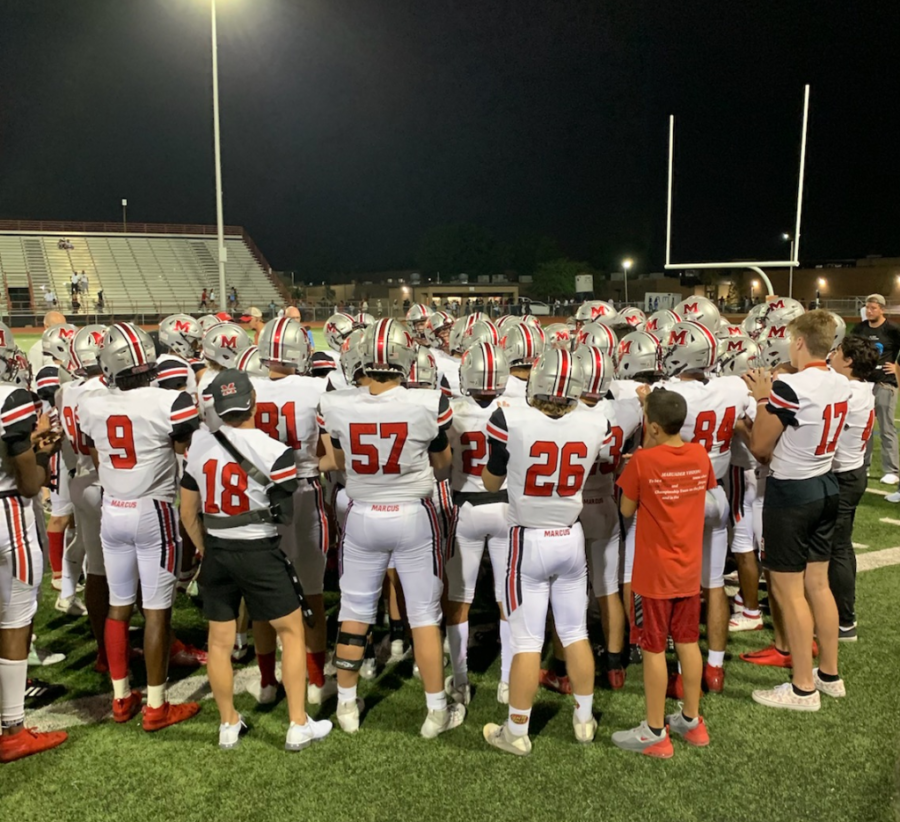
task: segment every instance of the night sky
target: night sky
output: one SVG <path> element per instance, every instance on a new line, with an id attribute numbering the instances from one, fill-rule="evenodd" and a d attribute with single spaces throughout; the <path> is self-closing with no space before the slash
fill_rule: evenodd
<path id="1" fill-rule="evenodd" d="M 802 259 L 900 254 L 900 82 L 897 4 L 801 2 L 497 0 L 219 0 L 219 52 L 226 223 L 244 225 L 277 269 L 303 268 L 304 261 L 323 258 L 348 271 L 412 265 L 422 232 L 442 223 L 469 222 L 484 226 L 502 241 L 539 233 L 555 237 L 568 255 L 581 260 L 605 251 L 636 255 L 638 270 L 661 269 L 664 256 L 668 114 L 677 116 L 674 261 L 788 257 L 779 235 L 793 228 L 803 83 L 812 85 Z M 215 223 L 208 1 L 197 0 L 79 0 L 75 2 L 0 0 L 0 218 L 120 220 L 120 198 L 128 197 L 130 221 Z"/>

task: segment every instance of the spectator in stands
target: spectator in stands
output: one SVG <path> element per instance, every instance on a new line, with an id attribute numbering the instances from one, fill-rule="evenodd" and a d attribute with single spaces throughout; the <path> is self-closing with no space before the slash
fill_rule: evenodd
<path id="1" fill-rule="evenodd" d="M 87 295 L 89 292 L 89 279 L 84 270 L 82 270 L 79 280 L 80 290 L 82 294 Z"/>
<path id="2" fill-rule="evenodd" d="M 48 310 L 53 308 L 56 304 L 56 298 L 55 294 L 52 289 L 46 289 L 44 296 L 46 306 Z"/>
<path id="3" fill-rule="evenodd" d="M 199 309 L 207 309 L 208 294 L 207 290 L 208 289 L 204 288 L 201 293 L 199 305 Z"/>
<path id="4" fill-rule="evenodd" d="M 28 355 L 28 359 L 31 365 L 33 373 L 36 375 L 43 366 L 52 362 L 49 358 L 45 361 L 43 353 L 43 343 L 42 339 L 38 339 L 29 350 Z M 65 325 L 67 321 L 65 315 L 58 311 L 54 310 L 50 310 L 43 316 L 43 329 L 47 329 Z M 46 293 L 52 294 L 52 290 Z"/>
<path id="5" fill-rule="evenodd" d="M 246 332 L 252 337 L 254 345 L 258 344 L 259 335 L 264 325 L 263 315 L 261 310 L 257 307 L 253 306 L 241 317 L 241 323 L 244 324 Z"/>
<path id="6" fill-rule="evenodd" d="M 71 294 L 74 295 L 78 293 L 80 285 L 80 278 L 78 273 L 73 270 L 71 278 Z"/>
<path id="7" fill-rule="evenodd" d="M 97 293 L 96 309 L 101 312 L 105 310 L 105 305 L 103 292 L 102 290 Z"/>
<path id="8" fill-rule="evenodd" d="M 271 315 L 271 319 L 275 319 L 278 311 L 276 303 L 272 299 L 268 307 L 270 315 Z"/>
<path id="9" fill-rule="evenodd" d="M 383 315 L 383 306 L 382 301 L 379 297 L 376 302 L 376 306 L 377 318 L 381 318 Z"/>
<path id="10" fill-rule="evenodd" d="M 211 307 L 216 308 L 216 295 L 215 290 L 213 287 L 209 292 L 209 302 Z"/>

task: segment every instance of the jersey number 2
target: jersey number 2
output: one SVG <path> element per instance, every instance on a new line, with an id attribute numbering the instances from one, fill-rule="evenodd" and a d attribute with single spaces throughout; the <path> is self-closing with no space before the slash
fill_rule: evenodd
<path id="1" fill-rule="evenodd" d="M 531 446 L 530 457 L 539 459 L 543 457 L 546 461 L 532 464 L 527 471 L 524 487 L 524 495 L 534 497 L 551 497 L 555 492 L 561 497 L 573 496 L 579 492 L 583 484 L 586 469 L 583 465 L 571 462 L 573 458 L 587 459 L 588 454 L 586 444 L 579 442 L 566 442 L 561 449 L 555 441 L 537 441 Z M 552 477 L 558 473 L 557 484 L 552 481 L 547 482 L 537 482 L 541 478 Z"/>
<path id="2" fill-rule="evenodd" d="M 396 475 L 401 473 L 400 457 L 408 435 L 408 424 L 404 423 L 351 423 L 349 427 L 350 439 L 350 450 L 353 457 L 351 464 L 353 472 L 362 475 L 370 475 L 378 473 L 379 467 L 384 475 Z M 383 466 L 380 465 L 378 446 L 373 442 L 363 442 L 364 437 L 368 438 L 373 437 L 383 440 L 392 440 L 388 458 Z"/>
<path id="3" fill-rule="evenodd" d="M 134 468 L 137 463 L 132 419 L 125 415 L 111 415 L 107 421 L 107 437 L 112 448 L 124 452 L 120 454 L 110 454 L 110 460 L 113 468 L 126 470 Z"/>

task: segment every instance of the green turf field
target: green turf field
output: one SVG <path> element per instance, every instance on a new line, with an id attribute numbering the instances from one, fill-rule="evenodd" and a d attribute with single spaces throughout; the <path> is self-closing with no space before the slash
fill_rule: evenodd
<path id="1" fill-rule="evenodd" d="M 643 717 L 640 667 L 630 668 L 625 691 L 615 694 L 597 687 L 595 706 L 601 725 L 594 745 L 582 748 L 572 740 L 570 700 L 542 692 L 532 715 L 533 755 L 519 760 L 488 748 L 480 736 L 483 723 L 503 720 L 506 710 L 494 701 L 499 665 L 495 633 L 488 633 L 479 648 L 471 651 L 472 680 L 477 690 L 465 725 L 434 742 L 417 738 L 424 711 L 421 683 L 411 678 L 411 662 L 384 671 L 374 683 L 360 683 L 369 707 L 359 734 L 351 739 L 337 728 L 327 740 L 297 755 L 281 751 L 287 718 L 284 702 L 262 711 L 247 692 L 236 703 L 254 727 L 239 749 L 225 753 L 216 748 L 218 719 L 213 702 L 206 700 L 199 718 L 152 735 L 143 734 L 138 721 L 117 727 L 108 718 L 94 724 L 87 709 L 76 715 L 72 709 L 111 689 L 107 679 L 91 671 L 93 659 L 86 621 L 66 619 L 54 611 L 48 585 L 36 623 L 39 646 L 69 654 L 61 666 L 32 670 L 32 674 L 69 687 L 69 700 L 39 713 L 42 726 L 70 725 L 70 740 L 60 749 L 0 768 L 0 820 L 155 822 L 309 820 L 482 820 L 637 820 L 876 822 L 898 819 L 898 728 L 900 713 L 897 684 L 900 632 L 896 619 L 900 564 L 860 572 L 858 605 L 861 640 L 842 647 L 842 670 L 850 694 L 845 701 L 825 700 L 817 715 L 770 711 L 750 701 L 751 689 L 784 682 L 785 672 L 741 664 L 736 653 L 771 642 L 771 633 L 740 634 L 730 645 L 725 694 L 702 699 L 713 742 L 707 750 L 690 749 L 675 740 L 676 756 L 667 763 L 621 752 L 610 745 L 611 732 L 637 723 Z M 868 555 L 897 563 L 900 557 L 877 552 L 900 547 L 900 510 L 870 492 L 859 509 L 856 536 L 861 564 Z M 194 604 L 180 595 L 173 621 L 184 639 L 203 644 L 203 622 Z M 186 693 L 206 682 L 203 670 L 172 686 Z M 318 712 L 319 718 L 334 714 L 334 699 Z M 488 607 L 472 622 L 494 622 Z M 134 684 L 143 685 L 143 667 L 135 666 Z M 873 480 L 870 489 L 888 491 Z M 250 662 L 244 679 L 254 678 Z"/>

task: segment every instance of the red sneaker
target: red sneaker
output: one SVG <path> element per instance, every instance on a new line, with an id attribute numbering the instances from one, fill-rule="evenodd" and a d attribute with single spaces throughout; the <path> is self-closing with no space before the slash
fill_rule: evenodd
<path id="1" fill-rule="evenodd" d="M 5 734 L 0 737 L 0 763 L 7 763 L 57 747 L 67 740 L 68 736 L 65 731 L 47 732 L 37 732 L 32 729 L 24 728 L 16 734 Z"/>
<path id="2" fill-rule="evenodd" d="M 116 723 L 124 723 L 129 721 L 140 712 L 142 704 L 142 695 L 140 691 L 135 689 L 127 697 L 113 700 L 113 718 Z"/>
<path id="3" fill-rule="evenodd" d="M 573 693 L 568 676 L 559 677 L 554 672 L 545 669 L 541 669 L 540 674 L 540 685 L 550 690 L 552 690 L 564 695 L 570 695 Z"/>
<path id="4" fill-rule="evenodd" d="M 684 700 L 684 689 L 682 676 L 680 673 L 674 672 L 669 674 L 669 678 L 667 688 L 666 697 L 670 699 L 680 700 Z"/>
<path id="5" fill-rule="evenodd" d="M 207 664 L 208 655 L 206 651 L 201 650 L 194 647 L 177 639 L 173 639 L 170 651 L 170 665 L 177 667 L 197 668 Z"/>
<path id="6" fill-rule="evenodd" d="M 698 747 L 704 747 L 710 745 L 710 740 L 707 728 L 703 717 L 701 716 L 697 727 L 683 734 L 683 739 L 691 745 Z"/>
<path id="7" fill-rule="evenodd" d="M 703 685 L 706 690 L 711 693 L 721 693 L 724 688 L 724 681 L 725 675 L 724 668 L 719 666 L 713 666 L 708 663 L 704 666 L 703 679 Z"/>
<path id="8" fill-rule="evenodd" d="M 609 686 L 613 690 L 620 690 L 624 688 L 626 676 L 626 672 L 623 668 L 608 670 L 607 673 L 607 678 Z"/>
<path id="9" fill-rule="evenodd" d="M 173 705 L 168 702 L 157 708 L 146 706 L 143 710 L 143 730 L 153 732 L 189 719 L 196 715 L 200 709 L 200 703 L 190 702 Z"/>
<path id="10" fill-rule="evenodd" d="M 759 665 L 786 668 L 792 668 L 792 658 L 790 654 L 784 654 L 777 650 L 774 643 L 758 651 L 740 654 L 740 659 L 746 662 Z"/>

